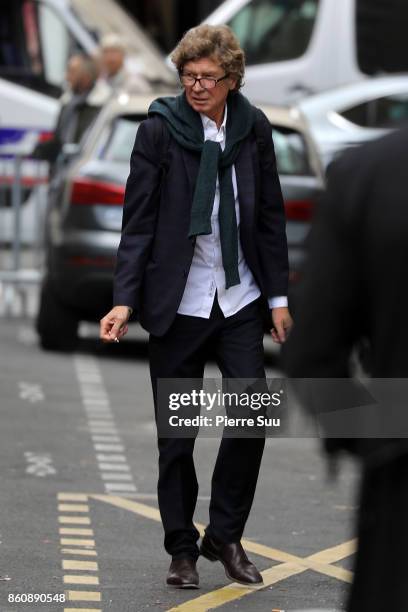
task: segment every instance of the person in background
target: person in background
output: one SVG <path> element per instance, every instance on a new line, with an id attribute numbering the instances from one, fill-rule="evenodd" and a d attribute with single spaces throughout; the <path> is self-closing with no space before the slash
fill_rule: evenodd
<path id="1" fill-rule="evenodd" d="M 309 255 L 294 314 L 295 323 L 289 340 L 285 347 L 285 370 L 293 379 L 331 379 L 332 390 L 344 383 L 355 386 L 351 376 L 351 359 L 357 346 L 365 346 L 365 365 L 372 378 L 370 386 L 389 389 L 384 405 L 378 405 L 381 430 L 371 435 L 368 430 L 374 402 L 355 402 L 353 406 L 367 413 L 367 421 L 357 421 L 349 398 L 340 408 L 345 408 L 342 425 L 350 418 L 353 424 L 363 422 L 357 434 L 346 438 L 326 437 L 325 446 L 331 460 L 341 451 L 347 451 L 361 460 L 363 470 L 358 517 L 358 549 L 355 564 L 355 574 L 348 605 L 348 612 L 383 612 L 387 610 L 403 611 L 408 609 L 407 557 L 408 533 L 408 439 L 394 436 L 404 431 L 407 398 L 400 394 L 400 381 L 408 378 L 408 286 L 405 280 L 408 267 L 408 230 L 407 197 L 408 133 L 407 128 L 347 153 L 329 168 L 327 194 L 319 208 L 311 230 Z M 325 412 L 335 410 L 336 394 L 333 390 L 327 397 Z M 333 422 L 339 427 L 340 415 L 338 409 Z"/>
<path id="2" fill-rule="evenodd" d="M 97 65 L 92 57 L 82 54 L 74 54 L 68 61 L 66 73 L 67 90 L 60 99 L 61 106 L 53 136 L 50 140 L 37 144 L 32 154 L 34 158 L 48 161 L 51 165 L 50 174 L 64 145 L 68 143 L 78 143 L 100 110 L 100 106 L 90 103 L 89 97 L 97 79 L 98 73 Z"/>
<path id="3" fill-rule="evenodd" d="M 111 97 L 119 94 L 123 92 L 136 93 L 142 91 L 150 91 L 150 87 L 145 79 L 134 71 L 130 72 L 126 66 L 126 47 L 120 36 L 114 33 L 110 33 L 103 36 L 100 43 L 100 48 L 97 60 L 99 64 L 100 75 L 91 96 L 94 103 L 102 105 Z"/>

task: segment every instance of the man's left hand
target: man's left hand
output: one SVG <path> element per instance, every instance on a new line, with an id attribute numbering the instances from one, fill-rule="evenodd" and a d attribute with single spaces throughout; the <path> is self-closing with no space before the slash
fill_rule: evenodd
<path id="1" fill-rule="evenodd" d="M 291 316 L 287 307 L 278 307 L 271 310 L 272 324 L 271 335 L 274 342 L 278 344 L 283 344 L 287 339 L 291 329 L 293 325 L 293 321 Z"/>

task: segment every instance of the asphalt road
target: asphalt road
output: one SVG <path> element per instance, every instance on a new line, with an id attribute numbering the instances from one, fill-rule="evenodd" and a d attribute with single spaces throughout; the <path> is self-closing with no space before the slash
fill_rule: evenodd
<path id="1" fill-rule="evenodd" d="M 146 351 L 146 335 L 134 329 L 129 340 L 107 348 L 99 344 L 94 326 L 83 327 L 84 338 L 76 355 L 46 354 L 38 348 L 30 318 L 9 317 L 0 319 L 1 349 L 0 353 L 1 415 L 0 444 L 1 475 L 0 534 L 0 612 L 24 611 L 97 610 L 126 612 L 179 610 L 197 612 L 215 608 L 223 612 L 313 609 L 344 610 L 352 563 L 355 498 L 358 475 L 353 462 L 344 462 L 338 480 L 330 483 L 316 440 L 306 438 L 268 440 L 254 506 L 245 534 L 247 552 L 264 573 L 265 588 L 255 591 L 230 585 L 220 564 L 199 559 L 201 589 L 196 591 L 171 590 L 164 585 L 169 559 L 162 549 L 162 530 L 158 515 L 155 491 L 157 459 Z M 195 517 L 197 522 L 206 525 L 211 473 L 218 443 L 215 439 L 198 439 L 195 460 L 201 488 Z M 269 374 L 274 375 L 275 354 L 266 351 Z M 42 595 L 54 596 L 53 602 L 40 601 Z"/>

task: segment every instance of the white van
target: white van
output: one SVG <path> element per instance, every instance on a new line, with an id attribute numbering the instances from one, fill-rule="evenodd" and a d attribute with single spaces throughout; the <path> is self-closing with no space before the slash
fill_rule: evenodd
<path id="1" fill-rule="evenodd" d="M 228 24 L 237 35 L 246 54 L 247 65 L 244 92 L 256 102 L 291 103 L 307 95 L 359 80 L 366 76 L 386 72 L 400 72 L 408 70 L 408 55 L 405 48 L 408 23 L 408 2 L 404 0 L 226 0 L 204 22 L 215 25 Z"/>

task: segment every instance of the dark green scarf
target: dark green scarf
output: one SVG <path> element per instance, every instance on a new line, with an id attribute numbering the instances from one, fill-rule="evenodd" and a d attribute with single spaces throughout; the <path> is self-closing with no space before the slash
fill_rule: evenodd
<path id="1" fill-rule="evenodd" d="M 212 234 L 211 217 L 215 194 L 217 173 L 219 177 L 220 193 L 219 220 L 222 258 L 226 281 L 226 288 L 239 284 L 240 280 L 238 268 L 238 236 L 232 176 L 232 167 L 238 155 L 242 143 L 252 130 L 254 119 L 253 108 L 247 99 L 240 93 L 229 94 L 227 102 L 228 110 L 226 129 L 226 146 L 223 152 L 219 143 L 208 140 L 204 142 L 204 132 L 201 117 L 188 103 L 184 93 L 176 97 L 165 97 L 155 100 L 149 108 L 148 115 L 158 114 L 163 117 L 173 138 L 184 148 L 201 154 L 199 171 L 192 204 L 189 237 Z"/>

